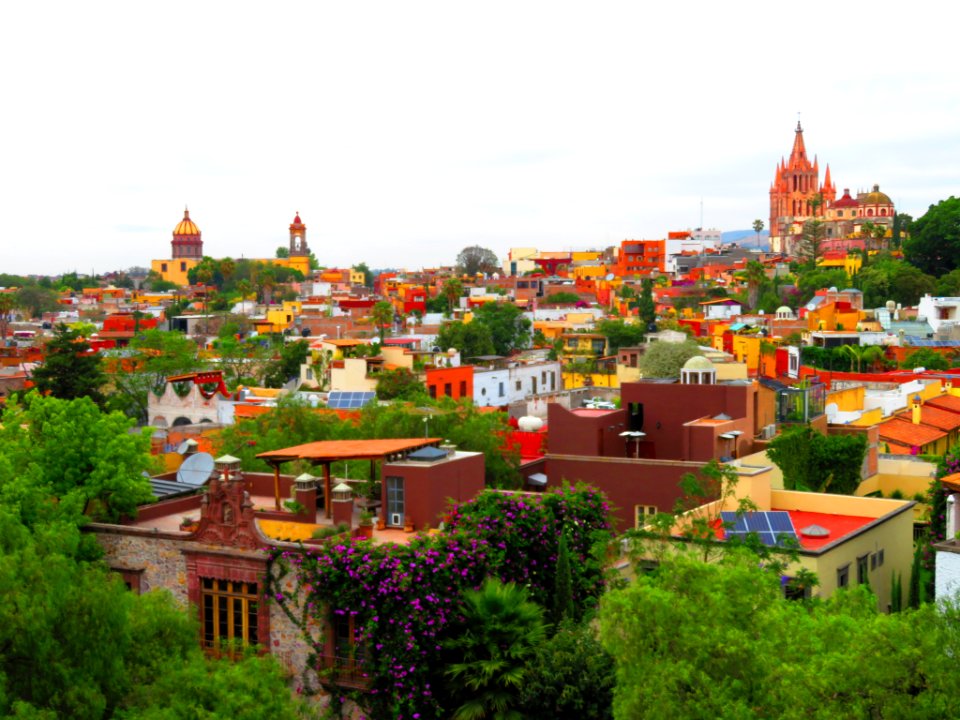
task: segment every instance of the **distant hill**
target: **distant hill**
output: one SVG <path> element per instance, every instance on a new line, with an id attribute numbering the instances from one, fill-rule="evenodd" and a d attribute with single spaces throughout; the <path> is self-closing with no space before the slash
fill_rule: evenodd
<path id="1" fill-rule="evenodd" d="M 722 244 L 737 243 L 742 245 L 746 243 L 755 245 L 757 240 L 757 233 L 751 229 L 734 230 L 721 233 Z M 769 230 L 763 230 L 760 234 L 760 246 L 766 245 L 769 237 Z"/>

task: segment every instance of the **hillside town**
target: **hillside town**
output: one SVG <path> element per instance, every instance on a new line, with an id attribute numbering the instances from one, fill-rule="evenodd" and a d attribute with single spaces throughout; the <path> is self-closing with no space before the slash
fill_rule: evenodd
<path id="1" fill-rule="evenodd" d="M 204 207 L 170 208 L 171 236 L 152 238 L 139 266 L 96 274 L 0 275 L 0 538 L 4 548 L 3 587 L 13 600 L 0 614 L 0 711 L 15 718 L 215 717 L 185 710 L 199 696 L 226 713 L 255 703 L 259 717 L 437 718 L 953 717 L 957 694 L 953 652 L 960 648 L 960 199 L 938 199 L 915 218 L 893 204 L 897 176 L 857 188 L 858 168 L 821 165 L 798 120 L 769 181 L 769 215 L 733 228 L 663 228 L 662 235 L 601 245 L 512 247 L 501 256 L 481 244 L 452 249 L 431 267 L 382 267 L 360 247 L 351 266 L 328 267 L 315 230 L 324 220 L 292 207 L 256 258 L 240 257 L 227 239 L 204 233 Z"/>

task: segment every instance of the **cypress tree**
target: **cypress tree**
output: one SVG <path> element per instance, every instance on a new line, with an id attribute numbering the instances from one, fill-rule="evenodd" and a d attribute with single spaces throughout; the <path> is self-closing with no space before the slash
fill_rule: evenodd
<path id="1" fill-rule="evenodd" d="M 564 619 L 574 619 L 574 606 L 571 564 L 566 531 L 562 530 L 558 546 L 557 560 L 555 568 L 555 584 L 553 621 L 558 624 Z"/>

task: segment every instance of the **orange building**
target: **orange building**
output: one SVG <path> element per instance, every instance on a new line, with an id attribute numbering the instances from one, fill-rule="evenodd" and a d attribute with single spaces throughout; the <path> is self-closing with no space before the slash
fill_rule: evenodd
<path id="1" fill-rule="evenodd" d="M 436 399 L 444 397 L 449 397 L 455 400 L 473 398 L 473 365 L 453 367 L 433 368 L 425 370 L 425 383 L 430 397 Z"/>
<path id="2" fill-rule="evenodd" d="M 665 249 L 666 241 L 662 240 L 626 240 L 622 241 L 617 265 L 615 267 L 616 273 L 621 277 L 632 275 L 648 275 L 661 272 L 665 270 L 666 253 Z"/>

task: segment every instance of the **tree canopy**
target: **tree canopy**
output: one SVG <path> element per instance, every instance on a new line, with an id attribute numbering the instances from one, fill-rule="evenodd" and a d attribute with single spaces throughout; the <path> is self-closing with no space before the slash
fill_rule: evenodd
<path id="1" fill-rule="evenodd" d="M 129 433 L 132 421 L 119 413 L 104 413 L 88 398 L 64 400 L 31 392 L 23 398 L 22 404 L 12 404 L 4 411 L 0 439 L 0 505 L 17 508 L 20 520 L 30 528 L 41 521 L 61 518 L 79 525 L 83 523 L 83 516 L 114 521 L 125 515 L 133 516 L 137 506 L 151 500 L 149 484 L 141 473 L 152 467 L 149 434 Z M 50 497 L 58 499 L 53 505 L 47 502 Z"/>
<path id="2" fill-rule="evenodd" d="M 902 363 L 902 367 L 908 369 L 913 369 L 922 367 L 928 370 L 948 370 L 951 366 L 950 361 L 942 354 L 930 348 L 920 348 L 913 351 Z"/>
<path id="3" fill-rule="evenodd" d="M 862 434 L 850 435 L 822 435 L 807 425 L 794 427 L 772 440 L 767 451 L 769 457 L 782 470 L 785 489 L 790 489 L 841 494 L 853 494 L 861 480 L 861 470 L 867 447 L 866 436 Z"/>
<path id="4" fill-rule="evenodd" d="M 201 370 L 204 365 L 198 356 L 198 345 L 180 332 L 151 329 L 142 332 L 132 339 L 126 351 L 113 353 L 106 364 L 111 370 L 109 377 L 115 391 L 110 400 L 110 407 L 122 410 L 142 424 L 146 422 L 150 391 L 159 396 L 164 390 L 167 377 Z"/>
<path id="5" fill-rule="evenodd" d="M 650 345 L 638 361 L 638 365 L 643 377 L 656 378 L 679 377 L 683 365 L 691 358 L 701 354 L 701 348 L 692 338 L 681 343 L 663 342 L 656 342 Z"/>
<path id="6" fill-rule="evenodd" d="M 465 247 L 457 256 L 456 261 L 457 271 L 462 274 L 473 275 L 480 273 L 490 274 L 499 271 L 500 267 L 499 260 L 493 251 L 477 245 Z"/>
<path id="7" fill-rule="evenodd" d="M 504 356 L 527 346 L 530 338 L 531 321 L 523 315 L 519 307 L 510 302 L 486 302 L 475 311 L 473 322 L 478 322 L 487 327 L 490 331 L 495 353 Z"/>
<path id="8" fill-rule="evenodd" d="M 62 323 L 54 328 L 53 339 L 47 344 L 44 363 L 33 371 L 32 378 L 37 390 L 42 393 L 48 393 L 60 399 L 71 399 L 87 397 L 102 406 L 106 400 L 100 388 L 106 383 L 106 377 L 103 372 L 99 355 L 91 350 L 90 346 L 78 331 L 69 328 Z"/>
<path id="9" fill-rule="evenodd" d="M 879 614 L 876 600 L 865 585 L 837 592 L 828 600 L 790 601 L 783 598 L 780 573 L 757 563 L 755 554 L 733 551 L 711 564 L 684 557 L 666 558 L 656 571 L 642 576 L 624 588 L 609 592 L 602 600 L 600 622 L 602 641 L 617 663 L 613 716 L 624 720 L 641 717 L 653 720 L 690 717 L 731 718 L 839 718 L 843 720 L 878 717 L 941 718 L 960 687 L 960 681 L 951 669 L 960 646 L 957 606 L 927 607 L 915 612 Z"/>
<path id="10" fill-rule="evenodd" d="M 910 237 L 904 244 L 905 259 L 925 273 L 936 276 L 951 272 L 960 266 L 960 198 L 952 196 L 928 208 L 926 213 L 912 222 L 910 229 Z"/>
<path id="11" fill-rule="evenodd" d="M 489 327 L 483 323 L 475 322 L 466 323 L 458 321 L 444 323 L 440 328 L 437 339 L 437 344 L 442 351 L 453 348 L 460 351 L 462 358 L 467 359 L 475 357 L 494 354 L 493 338 Z"/>
<path id="12" fill-rule="evenodd" d="M 607 338 L 610 353 L 614 354 L 622 347 L 629 347 L 641 344 L 644 340 L 646 329 L 641 323 L 628 323 L 621 319 L 613 319 L 611 320 L 602 320 L 597 323 L 597 331 Z"/>
<path id="13" fill-rule="evenodd" d="M 882 256 L 856 274 L 856 286 L 864 292 L 864 308 L 882 307 L 889 300 L 905 305 L 915 305 L 924 294 L 934 292 L 937 282 L 935 278 L 926 274 L 909 263 L 886 256 Z"/>

